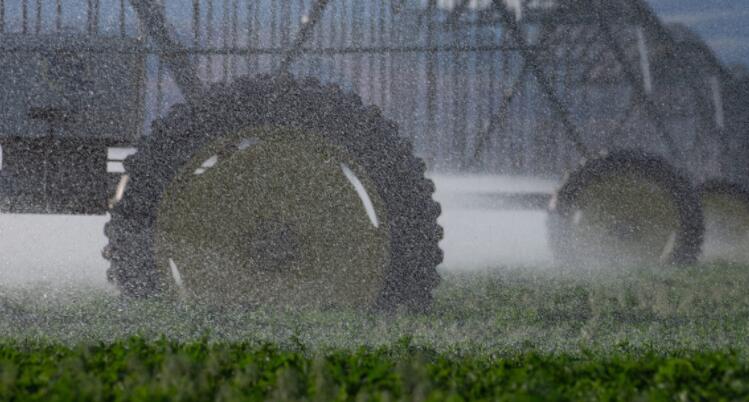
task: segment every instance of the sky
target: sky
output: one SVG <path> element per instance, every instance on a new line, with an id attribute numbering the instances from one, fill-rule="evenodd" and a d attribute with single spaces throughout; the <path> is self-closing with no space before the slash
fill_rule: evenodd
<path id="1" fill-rule="evenodd" d="M 739 63 L 749 65 L 749 0 L 646 0 L 665 23 L 682 23 L 696 31 L 723 62 L 728 65 Z"/>

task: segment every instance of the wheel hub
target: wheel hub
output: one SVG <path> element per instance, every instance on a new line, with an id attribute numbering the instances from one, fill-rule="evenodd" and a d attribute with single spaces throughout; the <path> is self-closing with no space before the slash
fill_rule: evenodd
<path id="1" fill-rule="evenodd" d="M 248 233 L 247 237 L 248 245 L 247 250 L 248 258 L 252 259 L 255 266 L 262 270 L 281 270 L 287 268 L 300 258 L 300 246 L 298 243 L 298 237 L 291 227 L 291 226 L 279 220 L 264 221 L 259 224 L 255 232 Z"/>
<path id="2" fill-rule="evenodd" d="M 334 305 L 350 307 L 372 305 L 381 291 L 390 256 L 390 241 L 384 204 L 361 167 L 342 149 L 330 144 L 320 135 L 285 129 L 251 129 L 227 136 L 201 149 L 181 171 L 168 187 L 159 207 L 155 248 L 157 263 L 166 273 L 171 262 L 180 272 L 187 294 L 212 301 L 321 306 Z"/>
<path id="3" fill-rule="evenodd" d="M 583 254 L 584 259 L 606 264 L 627 265 L 651 264 L 667 261 L 670 254 L 674 235 L 679 229 L 679 215 L 669 195 L 662 189 L 645 179 L 629 174 L 622 174 L 618 176 L 612 176 L 593 184 L 581 191 L 577 201 L 577 209 L 579 216 L 575 221 L 573 237 L 577 240 L 578 248 L 575 252 Z"/>

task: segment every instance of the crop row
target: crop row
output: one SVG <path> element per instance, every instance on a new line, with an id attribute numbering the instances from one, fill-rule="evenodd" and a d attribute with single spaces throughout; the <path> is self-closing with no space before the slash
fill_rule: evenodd
<path id="1" fill-rule="evenodd" d="M 0 400 L 74 401 L 79 400 L 136 401 L 333 400 L 629 400 L 644 398 L 650 400 L 715 400 L 722 398 L 737 400 L 749 398 L 749 365 L 739 354 L 728 352 L 698 352 L 668 353 L 624 351 L 600 356 L 593 353 L 580 355 L 524 353 L 508 356 L 446 354 L 411 345 L 407 339 L 386 347 L 351 350 L 306 351 L 302 345 L 287 347 L 242 343 L 180 342 L 165 340 L 148 341 L 140 337 L 104 344 L 72 347 L 47 343 L 6 342 L 0 345 Z"/>

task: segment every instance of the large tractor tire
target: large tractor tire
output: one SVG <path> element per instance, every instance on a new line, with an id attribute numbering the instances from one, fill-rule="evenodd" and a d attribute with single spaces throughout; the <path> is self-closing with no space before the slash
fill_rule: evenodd
<path id="1" fill-rule="evenodd" d="M 611 153 L 602 157 L 586 161 L 581 167 L 570 175 L 552 199 L 548 218 L 549 240 L 555 259 L 564 265 L 579 266 L 630 266 L 695 263 L 699 257 L 704 229 L 699 198 L 688 180 L 677 172 L 662 158 L 637 151 L 626 150 Z"/>
<path id="2" fill-rule="evenodd" d="M 738 263 L 744 263 L 749 262 L 749 191 L 739 185 L 723 181 L 709 181 L 700 186 L 699 193 L 705 218 L 705 240 L 703 248 L 703 257 L 705 261 L 720 260 Z"/>
<path id="3" fill-rule="evenodd" d="M 436 222 L 441 208 L 432 198 L 434 183 L 424 177 L 425 164 L 412 155 L 412 145 L 398 136 L 396 125 L 384 118 L 376 107 L 364 107 L 358 97 L 331 85 L 324 86 L 315 80 L 298 81 L 288 78 L 246 78 L 211 89 L 197 106 L 176 105 L 167 117 L 154 123 L 151 135 L 143 139 L 136 153 L 124 161 L 128 184 L 111 211 L 111 219 L 105 230 L 110 242 L 104 253 L 110 260 L 109 278 L 128 296 L 172 295 L 210 302 L 264 305 L 390 309 L 400 305 L 417 311 L 428 307 L 439 277 L 435 267 L 443 260 L 438 244 L 443 232 Z"/>

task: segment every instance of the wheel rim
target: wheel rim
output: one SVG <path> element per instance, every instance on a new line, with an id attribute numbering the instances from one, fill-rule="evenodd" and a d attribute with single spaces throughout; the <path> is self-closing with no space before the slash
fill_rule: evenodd
<path id="1" fill-rule="evenodd" d="M 158 210 L 154 249 L 157 267 L 176 284 L 173 288 L 188 297 L 225 302 L 304 306 L 338 306 L 351 307 L 372 305 L 380 292 L 389 262 L 389 238 L 384 203 L 363 171 L 342 148 L 331 145 L 322 136 L 288 129 L 261 128 L 242 131 L 222 138 L 202 148 L 182 169 L 166 190 Z"/>
<path id="2" fill-rule="evenodd" d="M 741 197 L 726 192 L 708 192 L 702 194 L 701 200 L 705 218 L 705 238 L 703 255 L 705 259 L 722 259 L 730 261 L 743 262 L 749 261 L 749 203 Z"/>
<path id="3" fill-rule="evenodd" d="M 671 195 L 656 182 L 632 173 L 623 173 L 618 175 L 602 177 L 579 191 L 576 198 L 575 205 L 570 216 L 572 231 L 571 236 L 575 246 L 573 251 L 577 260 L 583 259 L 602 263 L 619 265 L 646 264 L 657 264 L 669 261 L 673 253 L 680 225 L 679 211 Z"/>

